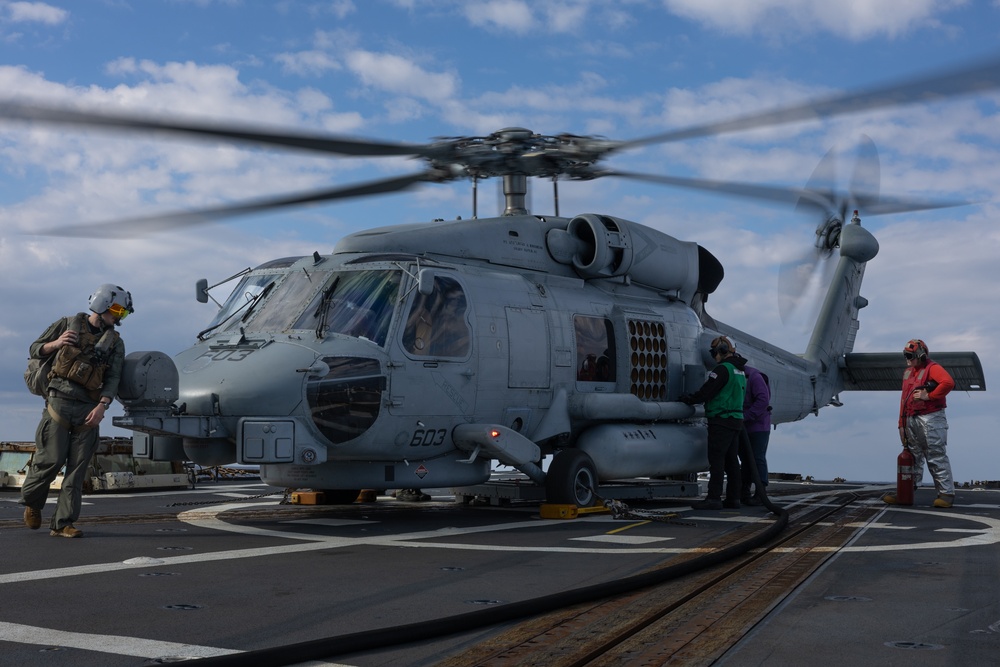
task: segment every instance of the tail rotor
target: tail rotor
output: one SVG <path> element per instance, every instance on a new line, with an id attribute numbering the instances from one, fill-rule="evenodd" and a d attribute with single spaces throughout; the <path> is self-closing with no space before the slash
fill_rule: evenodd
<path id="1" fill-rule="evenodd" d="M 829 150 L 812 173 L 795 207 L 796 211 L 821 220 L 814 232 L 813 247 L 792 260 L 782 264 L 779 269 L 779 313 L 783 322 L 788 323 L 797 315 L 804 303 L 811 302 L 819 307 L 818 297 L 829 284 L 836 261 L 835 250 L 839 248 L 842 228 L 854 210 L 866 211 L 877 208 L 879 200 L 880 166 L 877 148 L 869 136 L 863 135 L 854 148 L 854 168 L 846 191 L 839 187 L 837 164 L 842 152 L 835 147 Z"/>

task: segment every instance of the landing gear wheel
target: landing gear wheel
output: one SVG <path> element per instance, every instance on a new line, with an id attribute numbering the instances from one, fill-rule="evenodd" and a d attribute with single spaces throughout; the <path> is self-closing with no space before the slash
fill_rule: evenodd
<path id="1" fill-rule="evenodd" d="M 547 502 L 553 504 L 573 504 L 583 508 L 594 505 L 598 483 L 595 465 L 591 457 L 584 452 L 576 449 L 567 449 L 556 454 L 549 468 L 545 479 Z"/>

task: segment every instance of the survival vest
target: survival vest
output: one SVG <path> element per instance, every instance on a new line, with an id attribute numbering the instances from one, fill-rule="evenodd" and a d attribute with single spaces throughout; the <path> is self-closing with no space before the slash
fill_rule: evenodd
<path id="1" fill-rule="evenodd" d="M 104 375 L 110 360 L 110 354 L 119 336 L 113 327 L 105 330 L 101 335 L 92 333 L 85 313 L 79 313 L 69 320 L 68 327 L 78 332 L 78 346 L 64 346 L 58 349 L 52 368 L 51 375 L 61 377 L 80 385 L 90 392 L 100 389 L 103 384 Z"/>

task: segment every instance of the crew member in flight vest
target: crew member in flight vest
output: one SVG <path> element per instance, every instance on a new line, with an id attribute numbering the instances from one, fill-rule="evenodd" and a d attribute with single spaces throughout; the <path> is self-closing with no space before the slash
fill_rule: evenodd
<path id="1" fill-rule="evenodd" d="M 955 386 L 954 380 L 944 368 L 929 358 L 928 346 L 921 339 L 912 339 L 905 345 L 903 353 L 907 365 L 903 378 L 898 425 L 901 442 L 913 455 L 913 476 L 915 488 L 921 482 L 925 460 L 938 494 L 931 506 L 937 508 L 952 508 L 955 492 L 950 462 L 947 452 L 947 438 L 948 424 L 945 413 L 947 395 Z M 883 501 L 890 504 L 898 502 L 894 493 L 883 496 Z"/>
<path id="2" fill-rule="evenodd" d="M 118 390 L 125 354 L 124 344 L 115 329 L 127 315 L 134 312 L 131 294 L 120 286 L 104 283 L 89 297 L 90 312 L 61 318 L 52 324 L 29 348 L 31 358 L 43 359 L 54 355 L 45 410 L 36 431 L 34 455 L 22 488 L 21 504 L 25 505 L 24 522 L 31 529 L 39 529 L 50 485 L 65 465 L 65 473 L 55 510 L 50 522 L 50 535 L 73 538 L 82 536 L 82 532 L 74 527 L 80 513 L 83 485 L 99 440 L 99 426 Z"/>
<path id="3" fill-rule="evenodd" d="M 719 510 L 724 507 L 735 509 L 740 508 L 741 486 L 741 471 L 738 456 L 739 440 L 744 418 L 743 406 L 746 388 L 746 377 L 743 370 L 747 360 L 736 353 L 735 347 L 726 336 L 718 336 L 711 342 L 710 353 L 717 365 L 713 368 L 704 384 L 693 394 L 684 394 L 679 400 L 690 405 L 704 403 L 708 426 L 707 442 L 709 467 L 709 479 L 706 499 L 692 504 L 695 509 Z M 726 500 L 721 500 L 725 476 Z"/>

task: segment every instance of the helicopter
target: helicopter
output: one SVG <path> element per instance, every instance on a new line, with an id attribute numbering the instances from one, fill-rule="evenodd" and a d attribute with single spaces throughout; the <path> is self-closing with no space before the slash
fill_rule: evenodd
<path id="1" fill-rule="evenodd" d="M 215 302 L 219 312 L 188 348 L 173 356 L 154 350 L 128 354 L 118 395 L 125 412 L 112 423 L 134 431 L 134 456 L 156 460 L 187 460 L 206 466 L 236 463 L 260 466 L 261 479 L 271 486 L 322 489 L 333 502 L 353 502 L 361 490 L 466 487 L 488 482 L 495 463 L 515 468 L 544 490 L 548 503 L 593 505 L 599 484 L 617 479 L 686 477 L 708 469 L 704 411 L 677 400 L 700 386 L 713 365 L 708 343 L 722 334 L 770 381 L 773 424 L 793 422 L 840 402 L 844 391 L 897 390 L 904 363 L 899 353 L 855 353 L 865 267 L 879 252 L 878 240 L 861 225 L 861 217 L 965 204 L 879 195 L 875 144 L 866 139 L 849 191 L 839 192 L 821 185 L 832 166 L 832 153 L 823 158 L 806 187 L 792 188 L 620 171 L 603 167 L 603 159 L 627 149 L 993 90 L 1000 87 L 1000 61 L 628 141 L 570 134 L 548 135 L 515 126 L 488 135 L 441 138 L 423 145 L 61 108 L 25 101 L 0 101 L 0 119 L 148 132 L 354 157 L 405 156 L 424 161 L 422 171 L 373 181 L 174 214 L 51 228 L 42 233 L 76 236 L 163 231 L 292 206 L 403 191 L 424 183 L 473 182 L 473 217 L 367 229 L 342 238 L 329 253 L 276 258 L 210 286 L 205 278 L 195 284 L 198 302 Z M 559 214 L 558 181 L 615 177 L 794 205 L 819 219 L 804 271 L 799 266 L 782 292 L 793 305 L 801 297 L 802 277 L 833 267 L 805 352 L 791 353 L 712 317 L 705 304 L 723 282 L 724 266 L 707 248 L 618 216 L 599 213 Z M 982 367 L 975 352 L 935 353 L 963 390 L 986 390 Z M 504 210 L 496 217 L 478 217 L 478 183 L 493 177 L 502 181 Z M 533 213 L 527 209 L 528 179 L 552 181 L 554 215 Z M 225 301 L 217 301 L 210 290 L 236 281 Z"/>

